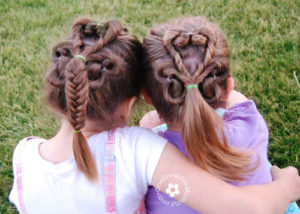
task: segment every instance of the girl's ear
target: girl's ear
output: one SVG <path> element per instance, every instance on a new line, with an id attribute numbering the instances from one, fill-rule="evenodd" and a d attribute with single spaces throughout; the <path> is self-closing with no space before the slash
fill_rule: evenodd
<path id="1" fill-rule="evenodd" d="M 153 105 L 151 100 L 148 94 L 145 89 L 144 87 L 142 90 L 142 95 L 146 103 L 150 105 Z"/>
<path id="2" fill-rule="evenodd" d="M 227 93 L 228 93 L 234 89 L 234 79 L 232 77 L 228 77 L 227 82 Z"/>
<path id="3" fill-rule="evenodd" d="M 131 98 L 128 100 L 128 108 L 127 106 L 129 114 L 128 117 L 130 116 L 133 111 L 135 104 L 137 100 L 137 97 L 135 96 Z"/>
<path id="4" fill-rule="evenodd" d="M 137 98 L 135 95 L 134 97 L 130 97 L 132 98 L 127 99 L 121 104 L 119 108 L 119 112 L 121 119 L 125 121 L 129 121 L 131 115 L 133 111 L 135 104 L 137 100 Z"/>
<path id="5" fill-rule="evenodd" d="M 226 100 L 228 99 L 230 93 L 234 88 L 234 79 L 232 77 L 228 77 L 226 81 L 227 81 L 226 86 L 227 84 L 227 88 L 224 94 L 223 95 L 223 99 Z"/>

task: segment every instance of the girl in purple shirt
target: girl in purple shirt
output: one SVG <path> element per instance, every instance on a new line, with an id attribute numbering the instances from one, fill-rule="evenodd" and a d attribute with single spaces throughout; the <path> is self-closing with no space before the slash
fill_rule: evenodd
<path id="1" fill-rule="evenodd" d="M 219 27 L 201 17 L 189 17 L 167 22 L 152 28 L 144 40 L 146 73 L 146 85 L 144 93 L 145 100 L 155 106 L 157 112 L 148 113 L 141 121 L 141 126 L 152 128 L 158 125 L 155 121 L 165 121 L 167 125 L 167 130 L 159 133 L 187 156 L 209 172 L 237 186 L 268 183 L 272 181 L 267 155 L 268 137 L 268 128 L 263 118 L 258 111 L 254 102 L 249 100 L 245 96 L 234 90 L 234 82 L 230 74 L 230 69 L 229 65 L 230 55 L 226 39 Z M 148 213 L 199 213 L 182 203 L 184 199 L 178 202 L 172 197 L 179 191 L 187 191 L 176 188 L 172 184 L 169 195 L 160 192 L 153 187 L 149 187 L 146 197 L 146 207 Z M 299 209 L 294 202 L 287 212 L 292 213 L 300 213 Z M 178 178 L 179 182 L 183 180 Z"/>

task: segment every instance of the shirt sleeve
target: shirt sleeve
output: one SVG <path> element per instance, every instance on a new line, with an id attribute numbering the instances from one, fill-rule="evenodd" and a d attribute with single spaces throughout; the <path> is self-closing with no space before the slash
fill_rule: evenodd
<path id="1" fill-rule="evenodd" d="M 248 101 L 237 104 L 230 108 L 226 110 L 223 116 L 224 122 L 225 122 L 224 127 L 224 131 L 227 138 L 230 146 L 233 146 L 239 148 L 243 148 L 247 149 L 256 147 L 255 143 L 265 143 L 267 148 L 268 138 L 268 129 L 266 124 L 263 118 L 258 111 L 255 104 L 252 100 L 248 100 Z M 261 138 L 263 140 L 257 140 Z"/>
<path id="2" fill-rule="evenodd" d="M 12 165 L 13 173 L 14 177 L 13 184 L 11 191 L 9 195 L 9 201 L 17 206 L 17 195 L 16 184 L 15 165 L 14 167 L 15 163 L 15 151 L 13 154 L 12 161 Z"/>
<path id="3" fill-rule="evenodd" d="M 19 204 L 17 188 L 17 179 L 16 170 L 17 164 L 20 164 L 21 159 L 20 159 L 22 147 L 24 146 L 26 141 L 27 141 L 27 138 L 25 138 L 20 141 L 19 141 L 14 150 L 12 160 L 12 165 L 13 173 L 14 177 L 13 184 L 11 191 L 9 195 L 9 201 L 14 204 L 17 207 L 18 211 L 20 206 Z"/>

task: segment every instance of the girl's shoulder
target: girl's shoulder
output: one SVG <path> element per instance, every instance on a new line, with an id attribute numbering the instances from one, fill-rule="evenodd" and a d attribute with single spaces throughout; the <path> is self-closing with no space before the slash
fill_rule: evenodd
<path id="1" fill-rule="evenodd" d="M 108 148 L 108 143 L 113 141 L 114 159 L 118 174 L 117 175 L 118 177 L 122 177 L 124 185 L 124 177 L 129 178 L 131 184 L 132 183 L 139 184 L 135 188 L 139 188 L 141 193 L 146 194 L 147 186 L 151 184 L 152 178 L 161 155 L 166 145 L 167 140 L 155 134 L 149 129 L 138 127 L 123 127 L 118 129 L 102 132 L 90 138 L 89 142 L 96 159 L 99 157 L 99 161 L 106 162 L 103 158 L 105 152 Z M 122 176 L 120 175 L 125 172 Z"/>
<path id="2" fill-rule="evenodd" d="M 135 126 L 130 126 L 132 127 L 128 127 L 116 128 L 114 134 L 115 142 L 117 143 L 119 142 L 126 145 L 130 145 L 135 144 L 141 142 L 144 144 L 148 142 L 153 142 L 151 143 L 155 144 L 155 142 L 162 143 L 166 141 L 165 139 L 155 134 L 149 129 Z M 93 142 L 96 141 L 107 141 L 109 133 L 109 131 L 105 131 L 98 134 L 93 135 L 90 139 L 89 141 Z"/>
<path id="3" fill-rule="evenodd" d="M 40 137 L 32 136 L 24 138 L 18 142 L 14 150 L 12 160 L 13 164 L 13 168 L 15 168 L 17 164 L 22 163 L 25 159 L 27 162 L 31 160 L 35 161 L 35 158 L 39 155 L 38 152 L 38 148 L 41 143 L 46 141 L 47 140 Z"/>
<path id="4" fill-rule="evenodd" d="M 226 110 L 223 115 L 224 125 L 224 131 L 229 143 L 229 145 L 239 147 L 247 148 L 251 148 L 257 150 L 258 147 L 265 151 L 267 149 L 268 141 L 268 136 L 269 134 L 267 125 L 264 119 L 258 110 L 255 103 L 251 100 L 247 100 L 247 101 L 235 104 L 235 105 L 227 109 Z"/>
<path id="5" fill-rule="evenodd" d="M 116 129 L 116 133 L 121 137 L 125 139 L 130 139 L 130 141 L 135 140 L 133 139 L 140 140 L 147 140 L 147 139 L 151 140 L 155 140 L 157 139 L 162 140 L 163 138 L 157 135 L 150 129 L 142 127 L 134 126 L 130 126 L 132 127 L 125 127 Z"/>
<path id="6" fill-rule="evenodd" d="M 114 145 L 117 154 L 121 156 L 125 155 L 124 157 L 128 158 L 129 156 L 133 157 L 137 157 L 143 154 L 148 157 L 150 151 L 156 154 L 160 154 L 168 141 L 162 137 L 155 134 L 149 129 L 133 126 L 129 127 L 116 128 L 113 133 L 113 137 Z M 89 144 L 92 151 L 96 155 L 104 152 L 110 136 L 113 130 L 105 131 L 98 134 L 93 135 L 89 140 Z"/>
<path id="7" fill-rule="evenodd" d="M 130 127 L 118 128 L 116 131 L 116 135 L 115 137 L 117 145 L 122 151 L 130 151 L 137 154 L 138 157 L 141 154 L 148 155 L 147 153 L 150 151 L 154 153 L 160 154 L 162 150 L 165 146 L 167 142 L 167 140 L 160 136 L 155 134 L 150 129 L 139 127 L 134 126 Z"/>
<path id="8" fill-rule="evenodd" d="M 47 140 L 40 137 L 34 136 L 30 136 L 25 138 L 24 138 L 18 142 L 14 150 L 14 152 L 13 157 L 18 156 L 24 153 L 24 150 L 28 151 L 29 150 L 36 147 L 37 146 L 41 143 Z"/>
<path id="9" fill-rule="evenodd" d="M 26 146 L 24 145 L 28 146 L 41 143 L 42 142 L 46 141 L 46 139 L 36 136 L 28 136 L 30 137 L 26 137 L 20 140 L 16 146 L 16 148 L 20 146 Z"/>
<path id="10" fill-rule="evenodd" d="M 248 100 L 246 101 L 245 101 L 237 103 L 229 108 L 225 109 L 224 113 L 223 114 L 223 118 L 225 121 L 230 120 L 237 118 L 253 118 L 253 119 L 257 117 L 261 118 L 262 117 L 259 112 L 255 103 L 253 100 Z"/>
<path id="11" fill-rule="evenodd" d="M 151 185 L 151 183 L 155 170 L 160 159 L 162 153 L 168 141 L 162 137 L 155 134 L 149 129 L 138 127 L 127 127 L 125 128 L 120 128 L 116 130 L 116 157 L 129 171 L 129 175 L 135 175 L 136 179 L 134 183 L 138 183 L 140 191 L 145 195 L 147 190 L 147 186 Z"/>

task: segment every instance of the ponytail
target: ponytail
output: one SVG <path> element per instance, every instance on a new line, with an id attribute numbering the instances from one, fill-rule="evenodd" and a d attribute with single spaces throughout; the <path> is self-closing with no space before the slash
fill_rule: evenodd
<path id="1" fill-rule="evenodd" d="M 196 163 L 212 174 L 226 181 L 235 180 L 245 180 L 243 175 L 253 170 L 254 169 L 249 169 L 249 164 L 251 160 L 251 156 L 249 153 L 238 151 L 233 148 L 228 146 L 226 138 L 224 135 L 223 126 L 223 121 L 207 103 L 199 92 L 199 90 L 191 89 L 187 91 L 184 106 L 183 114 L 182 135 L 188 152 Z"/>
<path id="2" fill-rule="evenodd" d="M 201 17 L 192 17 L 173 21 L 163 24 L 151 29 L 150 33 L 144 40 L 146 64 L 150 64 L 146 67 L 148 71 L 146 89 L 151 98 L 152 102 L 162 118 L 166 121 L 178 123 L 182 126 L 182 136 L 189 154 L 197 164 L 212 174 L 226 181 L 241 180 L 245 180 L 244 175 L 254 170 L 257 166 L 250 165 L 253 153 L 248 151 L 243 151 L 230 147 L 227 142 L 223 127 L 223 121 L 211 106 L 218 103 L 221 99 L 222 92 L 226 90 L 226 81 L 230 74 L 229 63 L 230 55 L 225 37 L 218 27 Z"/>

